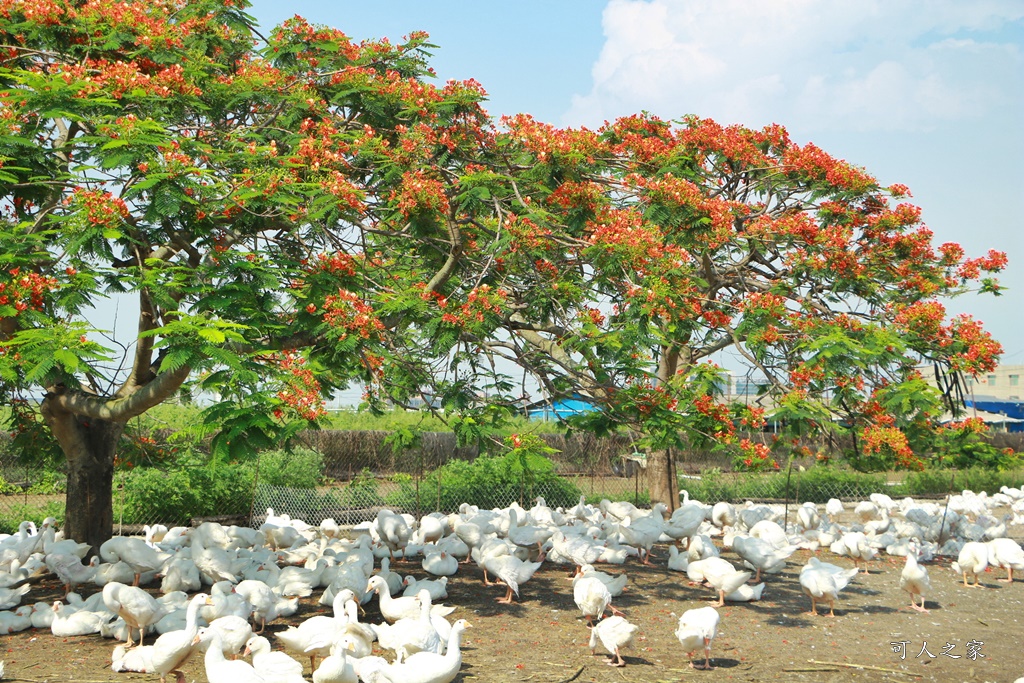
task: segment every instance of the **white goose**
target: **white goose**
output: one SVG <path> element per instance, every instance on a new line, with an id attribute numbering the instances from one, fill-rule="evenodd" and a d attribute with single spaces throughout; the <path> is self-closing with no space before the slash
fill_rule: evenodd
<path id="1" fill-rule="evenodd" d="M 844 506 L 841 500 L 832 497 L 826 504 L 826 513 L 832 523 L 835 523 L 837 518 L 844 512 Z"/>
<path id="2" fill-rule="evenodd" d="M 720 617 L 715 607 L 704 607 L 687 611 L 680 617 L 675 634 L 688 655 L 691 668 L 709 670 L 713 668 L 710 663 L 711 644 L 716 635 Z M 702 647 L 705 654 L 705 661 L 703 665 L 694 664 L 692 660 L 693 652 Z"/>
<path id="3" fill-rule="evenodd" d="M 645 565 L 650 565 L 651 548 L 658 541 L 665 529 L 666 523 L 664 516 L 667 509 L 664 503 L 656 503 L 649 514 L 639 517 L 631 517 L 628 521 L 624 520 L 618 527 L 626 542 L 641 549 L 641 562 Z"/>
<path id="4" fill-rule="evenodd" d="M 798 526 L 805 530 L 814 529 L 818 527 L 820 523 L 820 517 L 815 503 L 811 502 L 806 502 L 797 510 L 797 522 Z"/>
<path id="5" fill-rule="evenodd" d="M 263 636 L 254 635 L 247 641 L 243 652 L 243 656 L 251 655 L 253 668 L 264 678 L 267 683 L 303 683 L 303 665 L 285 653 L 278 651 L 272 651 L 269 641 Z"/>
<path id="6" fill-rule="evenodd" d="M 237 656 L 253 633 L 247 617 L 245 618 L 235 615 L 227 615 L 217 618 L 209 623 L 208 630 L 217 631 L 224 655 Z"/>
<path id="7" fill-rule="evenodd" d="M 54 615 L 50 628 L 53 636 L 64 637 L 82 636 L 99 632 L 103 617 L 97 613 L 86 610 L 75 610 L 59 601 L 55 601 L 52 608 Z"/>
<path id="8" fill-rule="evenodd" d="M 706 517 L 705 508 L 699 505 L 691 503 L 678 508 L 673 512 L 664 528 L 664 534 L 675 541 L 680 541 L 684 539 L 691 539 L 698 532 Z"/>
<path id="9" fill-rule="evenodd" d="M 680 552 L 674 544 L 669 547 L 669 556 L 667 565 L 670 570 L 682 572 L 686 572 L 690 561 L 690 558 L 687 552 Z"/>
<path id="10" fill-rule="evenodd" d="M 420 652 L 413 655 L 403 662 L 384 666 L 380 669 L 388 681 L 406 683 L 451 683 L 457 676 L 461 667 L 462 657 L 460 648 L 463 631 L 471 626 L 466 620 L 460 619 L 453 625 L 446 651 L 444 655 L 428 652 Z"/>
<path id="11" fill-rule="evenodd" d="M 111 669 L 116 672 L 154 673 L 152 658 L 153 646 L 141 646 L 128 649 L 124 644 L 120 644 L 114 648 L 111 657 Z M 176 683 L 182 683 L 185 679 L 179 676 Z"/>
<path id="12" fill-rule="evenodd" d="M 811 608 L 808 613 L 818 617 L 817 603 L 822 602 L 829 606 L 830 611 L 828 616 L 834 617 L 834 604 L 840 591 L 858 571 L 856 567 L 849 570 L 843 570 L 835 565 L 821 562 L 815 557 L 811 557 L 808 562 L 801 570 L 799 579 L 802 590 L 811 600 Z"/>
<path id="13" fill-rule="evenodd" d="M 356 683 L 360 680 L 370 681 L 375 679 L 361 677 L 357 668 L 357 664 L 365 660 L 361 658 L 357 659 L 349 656 L 351 645 L 348 637 L 342 637 L 334 642 L 331 646 L 329 655 L 324 658 L 319 666 L 313 673 L 312 677 L 313 683 Z M 366 658 L 370 659 L 379 659 L 381 663 L 387 664 L 382 658 Z M 368 669 L 366 674 L 370 675 Z"/>
<path id="14" fill-rule="evenodd" d="M 259 629 L 254 631 L 257 635 L 265 629 L 267 621 L 272 621 L 277 615 L 278 596 L 269 585 L 261 581 L 251 579 L 247 579 L 238 583 L 234 588 L 234 592 L 244 598 L 251 606 L 251 617 L 254 628 L 259 621 Z"/>
<path id="15" fill-rule="evenodd" d="M 542 551 L 536 562 L 523 561 L 514 555 L 505 555 L 484 559 L 484 568 L 501 580 L 507 587 L 506 596 L 495 599 L 498 603 L 511 604 L 514 595 L 518 597 L 520 586 L 530 580 L 542 564 L 546 554 Z"/>
<path id="16" fill-rule="evenodd" d="M 417 579 L 411 575 L 404 577 L 403 583 L 404 587 L 403 592 L 403 596 L 415 596 L 421 589 L 426 589 L 431 597 L 432 601 L 442 600 L 448 597 L 447 588 L 448 578 L 444 576 L 437 579 Z"/>
<path id="17" fill-rule="evenodd" d="M 862 532 L 847 532 L 839 539 L 831 544 L 830 549 L 834 554 L 851 557 L 854 561 L 855 566 L 859 567 L 861 561 L 869 561 L 874 559 L 877 555 L 877 551 L 870 546 L 864 533 Z"/>
<path id="18" fill-rule="evenodd" d="M 103 602 L 107 609 L 121 617 L 129 628 L 127 643 L 129 647 L 133 644 L 131 633 L 131 629 L 138 629 L 140 633 L 139 645 L 143 645 L 145 629 L 159 621 L 165 614 L 165 610 L 154 598 L 140 588 L 116 582 L 112 582 L 105 585 L 102 592 Z"/>
<path id="19" fill-rule="evenodd" d="M 599 622 L 591 629 L 589 646 L 593 654 L 599 641 L 606 650 L 615 655 L 605 660 L 608 665 L 618 667 L 625 667 L 625 661 L 622 657 L 620 650 L 630 647 L 636 634 L 639 630 L 638 626 L 630 623 L 624 618 L 620 616 L 612 616 Z"/>
<path id="20" fill-rule="evenodd" d="M 381 647 L 395 651 L 397 662 L 404 661 L 408 656 L 417 652 L 427 652 L 442 653 L 444 644 L 431 619 L 429 594 L 423 590 L 417 597 L 422 603 L 419 617 L 400 619 L 393 624 L 372 625 Z"/>
<path id="21" fill-rule="evenodd" d="M 756 569 L 755 583 L 760 582 L 762 570 L 768 573 L 779 573 L 785 566 L 786 560 L 797 550 L 797 546 L 791 545 L 783 549 L 777 549 L 767 542 L 755 537 L 736 536 L 733 540 L 733 550 L 753 568 Z"/>
<path id="22" fill-rule="evenodd" d="M 419 615 L 420 607 L 419 599 L 415 596 L 406 596 L 392 597 L 386 582 L 378 576 L 370 576 L 367 585 L 367 591 L 378 593 L 379 599 L 379 606 L 382 615 L 390 624 L 404 617 L 414 618 Z M 454 611 L 455 607 L 440 605 L 432 605 L 432 614 L 437 614 L 441 616 L 446 616 Z"/>
<path id="23" fill-rule="evenodd" d="M 91 559 L 88 565 L 83 565 L 81 558 L 76 555 L 60 554 L 48 554 L 45 559 L 46 566 L 58 576 L 65 588 L 65 596 L 76 589 L 78 585 L 93 581 L 95 577 L 100 558 L 96 555 Z"/>
<path id="24" fill-rule="evenodd" d="M 573 579 L 573 596 L 575 602 L 591 627 L 595 618 L 600 619 L 606 610 L 610 609 L 614 615 L 624 616 L 625 615 L 611 605 L 612 597 L 608 589 L 600 579 L 595 577 L 587 577 L 582 575 Z"/>
<path id="25" fill-rule="evenodd" d="M 210 600 L 206 593 L 199 593 L 189 601 L 186 611 L 185 626 L 183 630 L 170 631 L 158 637 L 154 643 L 150 655 L 150 672 L 159 674 L 161 683 L 166 683 L 167 674 L 175 674 L 176 683 L 184 683 L 185 678 L 181 668 L 194 652 L 196 647 L 193 642 L 198 632 L 198 618 L 199 608 Z"/>
<path id="26" fill-rule="evenodd" d="M 599 544 L 595 543 L 593 538 L 585 536 L 568 536 L 560 530 L 556 530 L 551 537 L 552 553 L 567 558 L 575 564 L 574 575 L 579 573 L 579 567 L 596 562 L 602 557 L 603 549 Z"/>
<path id="27" fill-rule="evenodd" d="M 428 573 L 437 577 L 454 575 L 458 569 L 458 560 L 453 556 L 443 551 L 441 552 L 433 552 L 425 554 L 421 567 Z"/>
<path id="28" fill-rule="evenodd" d="M 1007 579 L 996 579 L 1003 582 L 1012 583 L 1014 569 L 1024 572 L 1024 549 L 1014 540 L 1007 538 L 997 538 L 988 542 L 989 566 L 1007 569 L 1008 573 Z"/>
<path id="29" fill-rule="evenodd" d="M 735 507 L 729 502 L 721 501 L 714 504 L 712 508 L 711 518 L 713 525 L 719 529 L 722 529 L 727 526 L 731 527 L 736 525 L 737 519 L 737 513 Z"/>
<path id="30" fill-rule="evenodd" d="M 133 586 L 139 586 L 142 574 L 156 573 L 170 557 L 167 553 L 160 552 L 150 546 L 141 538 L 133 537 L 115 536 L 104 542 L 100 547 L 99 553 L 103 560 L 110 563 L 122 561 L 131 566 L 134 574 Z"/>
<path id="31" fill-rule="evenodd" d="M 925 593 L 929 592 L 931 587 L 927 569 L 917 563 L 917 548 L 912 544 L 906 557 L 906 562 L 900 577 L 900 588 L 908 592 L 911 598 L 911 607 L 915 610 L 921 612 L 929 612 L 925 607 Z M 917 605 L 915 596 L 921 596 L 921 606 Z"/>
<path id="32" fill-rule="evenodd" d="M 224 548 L 217 546 L 205 547 L 201 534 L 197 533 L 192 536 L 191 545 L 191 552 L 192 558 L 205 583 L 213 584 L 223 580 L 237 584 L 238 578 L 231 569 L 231 556 Z"/>
<path id="33" fill-rule="evenodd" d="M 311 669 L 316 671 L 316 656 L 329 656 L 331 645 L 348 620 L 345 611 L 345 602 L 353 597 L 353 593 L 345 588 L 336 594 L 332 602 L 333 616 L 319 615 L 308 618 L 297 626 L 290 626 L 284 631 L 276 633 L 277 637 L 288 651 L 309 655 L 311 663 Z M 385 585 L 382 579 L 376 576 L 371 578 Z"/>
<path id="34" fill-rule="evenodd" d="M 628 581 L 628 576 L 626 573 L 612 574 L 597 570 L 594 566 L 588 564 L 581 567 L 581 575 L 585 577 L 595 577 L 601 580 L 608 589 L 613 598 L 621 595 L 624 591 Z"/>
<path id="35" fill-rule="evenodd" d="M 988 547 L 984 543 L 972 541 L 964 544 L 959 553 L 957 561 L 951 565 L 954 571 L 962 574 L 964 586 L 980 587 L 980 575 L 987 568 L 989 556 Z M 975 580 L 973 584 L 968 584 L 968 575 L 973 576 Z"/>
<path id="36" fill-rule="evenodd" d="M 380 539 L 387 547 L 392 557 L 398 551 L 403 549 L 408 543 L 412 535 L 412 530 L 403 516 L 387 509 L 383 509 L 378 512 L 376 520 L 376 526 Z"/>
<path id="37" fill-rule="evenodd" d="M 751 571 L 733 570 L 726 572 L 705 572 L 704 578 L 718 593 L 718 601 L 712 605 L 719 607 L 724 606 L 725 598 L 747 583 L 751 576 Z"/>
<path id="38" fill-rule="evenodd" d="M 541 546 L 551 538 L 555 527 L 551 526 L 536 526 L 521 524 L 524 520 L 519 517 L 515 507 L 511 507 L 508 512 L 510 524 L 507 536 L 510 541 L 519 546 L 524 547 Z"/>
<path id="39" fill-rule="evenodd" d="M 193 639 L 193 643 L 206 648 L 204 660 L 206 674 L 209 683 L 268 683 L 265 679 L 258 673 L 253 666 L 243 660 L 227 660 L 224 655 L 220 633 L 214 629 L 202 628 Z"/>

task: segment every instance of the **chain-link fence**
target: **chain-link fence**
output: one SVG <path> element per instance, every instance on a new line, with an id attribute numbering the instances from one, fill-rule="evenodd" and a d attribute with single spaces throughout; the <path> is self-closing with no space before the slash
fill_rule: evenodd
<path id="1" fill-rule="evenodd" d="M 575 505 L 581 495 L 594 504 L 603 498 L 629 501 L 641 507 L 649 505 L 649 482 L 643 457 L 636 457 L 634 442 L 628 436 L 603 439 L 582 435 L 570 438 L 554 435 L 542 437 L 556 452 L 552 458 L 557 476 L 537 476 L 529 472 L 505 479 L 471 476 L 465 468 L 441 467 L 447 463 L 471 463 L 479 456 L 474 448 L 457 448 L 451 434 L 425 434 L 417 448 L 398 452 L 387 445 L 385 432 L 321 432 L 304 434 L 304 445 L 316 451 L 314 483 L 303 487 L 280 485 L 271 474 L 303 463 L 300 457 L 288 455 L 245 463 L 169 468 L 141 467 L 117 473 L 113 495 L 115 533 L 137 534 L 145 524 L 186 525 L 209 518 L 223 523 L 260 526 L 268 509 L 316 524 L 328 517 L 344 525 L 372 519 L 384 507 L 419 516 L 433 511 L 454 512 L 463 502 L 485 508 L 505 507 L 514 501 L 529 508 L 539 496 L 551 507 Z M 863 474 L 809 458 L 796 460 L 776 472 L 733 472 L 731 460 L 720 454 L 696 450 L 676 454 L 682 498 L 700 501 L 822 503 L 833 497 L 852 502 L 882 491 L 894 497 L 936 495 L 963 489 L 997 491 L 1000 485 L 1022 486 L 1021 474 L 977 471 Z M 47 516 L 63 519 L 66 476 L 56 468 L 24 463 L 0 448 L 0 532 L 11 533 L 23 519 L 40 522 Z"/>

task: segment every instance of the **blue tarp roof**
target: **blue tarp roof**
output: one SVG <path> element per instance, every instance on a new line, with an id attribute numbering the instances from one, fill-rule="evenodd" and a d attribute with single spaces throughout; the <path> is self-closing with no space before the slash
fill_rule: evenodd
<path id="1" fill-rule="evenodd" d="M 553 419 L 560 419 L 595 410 L 593 404 L 583 399 L 575 398 L 569 398 L 556 400 L 543 404 L 536 404 L 527 410 L 527 414 L 530 419 L 538 419 L 542 420 Z"/>

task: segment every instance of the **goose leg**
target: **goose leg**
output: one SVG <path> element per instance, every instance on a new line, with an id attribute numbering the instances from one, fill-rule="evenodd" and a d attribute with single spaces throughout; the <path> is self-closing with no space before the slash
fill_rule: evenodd
<path id="1" fill-rule="evenodd" d="M 711 602 L 710 605 L 718 607 L 724 607 L 724 599 L 725 595 L 724 590 L 719 590 L 719 600 L 716 602 Z"/>
<path id="2" fill-rule="evenodd" d="M 710 641 L 708 638 L 704 638 L 704 643 L 705 661 L 703 665 L 699 665 L 695 664 L 691 661 L 691 667 L 695 669 L 706 670 L 711 670 L 715 667 L 710 666 Z"/>
<path id="3" fill-rule="evenodd" d="M 921 597 L 922 602 L 920 606 L 916 605 L 916 600 L 913 593 L 911 594 L 912 602 L 912 607 L 917 611 L 924 613 L 928 613 L 930 611 L 925 608 L 925 599 L 923 595 Z"/>
<path id="4" fill-rule="evenodd" d="M 615 650 L 615 657 L 610 657 L 606 662 L 609 666 L 618 667 L 625 667 L 625 662 L 621 655 L 618 646 Z"/>
<path id="5" fill-rule="evenodd" d="M 513 591 L 511 587 L 512 586 L 508 586 L 506 595 L 504 597 L 496 599 L 496 602 L 503 604 L 511 604 L 513 600 Z M 491 585 L 497 585 L 496 583 Z"/>
<path id="6" fill-rule="evenodd" d="M 818 614 L 816 610 L 816 600 L 812 595 L 811 600 L 812 604 L 811 609 L 807 614 L 812 614 L 810 615 L 818 616 Z"/>
<path id="7" fill-rule="evenodd" d="M 1009 583 L 1013 583 L 1013 575 L 1012 577 L 1013 570 L 1012 566 L 1007 568 L 1008 571 L 1008 575 L 1006 579 L 997 579 L 997 581 Z"/>

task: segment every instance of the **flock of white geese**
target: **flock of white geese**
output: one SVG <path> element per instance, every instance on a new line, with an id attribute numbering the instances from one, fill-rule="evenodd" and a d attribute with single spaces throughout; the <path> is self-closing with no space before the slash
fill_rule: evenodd
<path id="1" fill-rule="evenodd" d="M 470 623 L 447 619 L 457 607 L 445 605 L 448 578 L 469 562 L 477 564 L 486 584 L 501 583 L 506 590 L 497 602 L 512 602 L 545 561 L 572 566 L 573 598 L 590 629 L 590 647 L 607 649 L 609 665 L 620 666 L 639 629 L 611 604 L 627 584 L 627 574 L 598 571 L 597 564 L 652 563 L 654 545 L 667 545 L 667 569 L 686 573 L 690 583 L 714 589 L 715 604 L 683 612 L 675 632 L 693 668 L 712 668 L 711 651 L 723 603 L 761 600 L 765 587 L 762 575 L 780 573 L 797 549 L 823 550 L 852 559 L 852 568 L 811 557 L 800 571 L 799 582 L 816 616 L 820 605 L 832 616 L 841 591 L 855 578 L 861 565 L 883 553 L 907 558 L 899 580 L 914 610 L 925 612 L 931 580 L 924 564 L 938 554 L 957 557 L 952 566 L 966 585 L 975 586 L 986 567 L 1006 569 L 1009 583 L 1024 566 L 1024 549 L 1007 535 L 1007 525 L 1024 524 L 1024 492 L 1005 487 L 994 495 L 965 491 L 941 503 L 891 498 L 881 493 L 847 507 L 835 498 L 822 507 L 808 502 L 785 514 L 783 506 L 693 502 L 684 491 L 682 505 L 670 514 L 662 503 L 645 510 L 623 501 L 552 509 L 540 498 L 532 508 L 479 509 L 466 504 L 455 514 L 434 513 L 418 519 L 381 509 L 375 520 L 344 530 L 330 518 L 316 526 L 269 511 L 260 529 L 205 523 L 194 528 L 147 526 L 145 537 L 114 536 L 85 564 L 90 546 L 63 537 L 50 518 L 39 527 L 23 521 L 17 533 L 0 539 L 0 634 L 35 627 L 63 637 L 97 634 L 123 642 L 112 650 L 112 670 L 150 673 L 184 683 L 183 665 L 196 651 L 202 654 L 209 683 L 297 683 L 304 681 L 308 657 L 313 683 L 450 683 L 462 667 L 461 636 Z M 272 634 L 278 649 L 262 634 L 267 624 L 296 613 L 300 598 L 316 596 L 332 613 L 314 616 Z M 54 573 L 67 588 L 64 601 L 24 603 L 38 577 Z M 382 623 L 361 623 L 359 605 L 378 599 Z M 400 557 L 404 566 L 421 568 L 403 577 L 390 567 Z M 103 587 L 84 600 L 76 590 L 88 584 Z M 740 560 L 734 564 L 719 554 L 729 547 Z M 374 656 L 374 643 L 391 657 Z"/>

